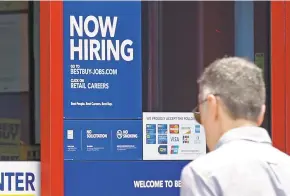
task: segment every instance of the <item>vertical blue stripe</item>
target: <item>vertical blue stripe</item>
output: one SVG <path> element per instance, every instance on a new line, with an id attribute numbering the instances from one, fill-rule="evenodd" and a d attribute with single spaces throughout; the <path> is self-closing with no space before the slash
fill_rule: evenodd
<path id="1" fill-rule="evenodd" d="M 254 5 L 253 1 L 236 1 L 235 4 L 235 55 L 237 56 L 246 57 L 253 61 L 254 61 Z"/>

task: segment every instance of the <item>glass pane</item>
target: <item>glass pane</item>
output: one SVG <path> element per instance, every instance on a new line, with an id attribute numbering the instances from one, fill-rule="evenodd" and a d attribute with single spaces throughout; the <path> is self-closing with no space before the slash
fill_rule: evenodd
<path id="1" fill-rule="evenodd" d="M 270 15 L 269 2 L 221 2 L 217 1 L 209 2 L 143 2 L 144 15 L 143 20 L 143 46 L 144 58 L 143 62 L 144 70 L 143 93 L 144 107 L 143 111 L 182 112 L 188 112 L 197 105 L 198 87 L 196 81 L 206 65 L 218 58 L 226 56 L 239 56 L 246 57 L 255 62 L 264 69 L 266 85 L 267 85 L 267 111 L 265 121 L 263 126 L 270 131 L 270 76 L 269 53 L 270 49 L 269 42 Z"/>
<path id="2" fill-rule="evenodd" d="M 34 76 L 33 35 L 31 28 L 33 23 L 32 20 L 31 7 L 32 3 L 24 2 L 8 2 L 0 4 L 0 15 L 1 41 L 0 50 L 1 62 L 0 85 L 0 155 L 0 161 L 35 160 L 40 160 L 39 149 L 39 145 L 35 145 L 34 130 Z"/>

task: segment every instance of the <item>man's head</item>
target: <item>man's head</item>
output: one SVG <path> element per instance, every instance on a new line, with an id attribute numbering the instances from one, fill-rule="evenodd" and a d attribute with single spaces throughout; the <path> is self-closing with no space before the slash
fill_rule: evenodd
<path id="1" fill-rule="evenodd" d="M 242 58 L 236 57 L 229 57 L 221 59 L 215 61 L 207 67 L 198 81 L 200 89 L 199 98 L 199 109 L 201 116 L 201 122 L 205 128 L 206 132 L 207 144 L 210 150 L 213 150 L 221 135 L 230 129 L 242 126 L 251 125 L 260 126 L 263 121 L 265 110 L 265 86 L 261 69 L 251 62 Z"/>

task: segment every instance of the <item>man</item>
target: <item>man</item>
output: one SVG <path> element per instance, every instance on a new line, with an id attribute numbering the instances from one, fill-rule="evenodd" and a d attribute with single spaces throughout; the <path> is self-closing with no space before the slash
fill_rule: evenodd
<path id="1" fill-rule="evenodd" d="M 198 82 L 200 87 L 199 102 L 198 106 L 200 113 L 201 123 L 205 129 L 208 148 L 211 152 L 198 158 L 186 166 L 183 170 L 181 176 L 182 183 L 181 196 L 290 196 L 290 158 L 285 154 L 272 146 L 270 137 L 265 129 L 259 127 L 262 123 L 265 111 L 265 86 L 262 71 L 254 64 L 244 59 L 236 57 L 229 57 L 214 61 L 204 72 Z M 195 111 L 197 121 L 199 113 Z"/>

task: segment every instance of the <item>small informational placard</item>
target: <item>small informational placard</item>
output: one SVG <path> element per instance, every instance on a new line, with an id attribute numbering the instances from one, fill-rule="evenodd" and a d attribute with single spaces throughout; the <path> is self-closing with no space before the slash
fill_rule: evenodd
<path id="1" fill-rule="evenodd" d="M 192 113 L 158 113 L 143 113 L 143 160 L 192 160 L 196 158 L 201 155 L 206 153 L 206 146 L 205 135 L 203 127 L 195 121 Z"/>
<path id="2" fill-rule="evenodd" d="M 64 156 L 65 160 L 91 160 L 89 161 L 98 160 L 142 160 L 142 120 L 114 120 L 110 121 L 102 120 L 81 120 L 83 121 L 75 120 L 66 120 L 64 123 L 65 130 L 64 131 Z"/>

